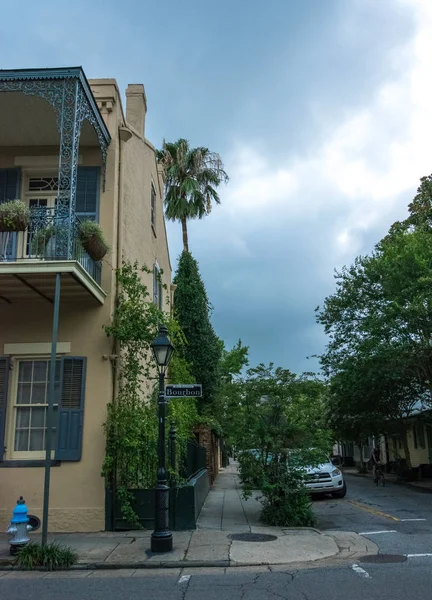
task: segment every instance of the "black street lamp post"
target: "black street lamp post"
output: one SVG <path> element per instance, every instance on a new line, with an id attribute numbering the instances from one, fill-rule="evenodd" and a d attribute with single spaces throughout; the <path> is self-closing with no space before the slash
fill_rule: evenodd
<path id="1" fill-rule="evenodd" d="M 158 419 L 158 460 L 157 483 L 155 493 L 155 528 L 151 537 L 151 551 L 156 553 L 167 552 L 171 551 L 173 547 L 173 538 L 169 526 L 169 488 L 167 485 L 167 476 L 165 462 L 165 420 L 166 412 L 165 387 L 165 374 L 168 366 L 173 354 L 174 349 L 168 337 L 168 332 L 166 326 L 160 326 L 158 337 L 152 342 L 151 346 L 155 360 L 158 366 L 159 376 Z"/>

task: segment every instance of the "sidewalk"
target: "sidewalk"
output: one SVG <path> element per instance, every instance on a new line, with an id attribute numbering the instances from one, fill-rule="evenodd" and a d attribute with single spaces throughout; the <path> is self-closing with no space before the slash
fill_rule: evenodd
<path id="1" fill-rule="evenodd" d="M 233 463 L 221 472 L 207 498 L 198 521 L 198 527 L 195 531 L 173 532 L 174 548 L 172 552 L 164 554 L 152 554 L 150 550 L 150 531 L 106 532 L 83 534 L 50 534 L 49 539 L 75 548 L 79 555 L 78 569 L 133 569 L 167 567 L 227 567 L 309 563 L 331 558 L 344 560 L 377 553 L 377 547 L 370 541 L 354 533 L 337 531 L 324 533 L 312 528 L 296 529 L 264 526 L 259 520 L 261 505 L 254 496 L 246 501 L 242 499 L 237 472 L 237 464 Z M 0 569 L 11 568 L 11 559 L 6 535 L 0 533 L 0 565 Z M 246 534 L 247 540 L 232 539 L 238 534 Z M 40 541 L 40 533 L 30 536 L 36 541 Z M 262 535 L 273 536 L 270 541 L 263 541 Z"/>
<path id="2" fill-rule="evenodd" d="M 389 474 L 385 473 L 385 478 L 387 482 L 396 484 L 416 489 L 416 491 L 419 491 L 432 493 L 432 479 L 425 479 L 411 482 L 407 481 L 399 480 L 397 475 L 393 474 Z M 342 468 L 344 474 L 351 476 L 373 478 L 372 472 L 364 473 L 359 473 L 357 469 L 352 467 L 350 468 Z"/>

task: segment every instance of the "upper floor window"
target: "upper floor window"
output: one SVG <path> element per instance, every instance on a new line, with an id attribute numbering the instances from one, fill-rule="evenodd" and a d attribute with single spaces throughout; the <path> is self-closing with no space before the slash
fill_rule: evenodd
<path id="1" fill-rule="evenodd" d="M 156 190 L 154 185 L 152 181 L 151 188 L 151 224 L 155 229 L 156 225 Z"/>
<path id="2" fill-rule="evenodd" d="M 75 207 L 76 214 L 81 221 L 88 220 L 99 221 L 99 187 L 100 171 L 99 167 L 78 167 L 76 184 Z M 30 207 L 55 207 L 57 200 L 59 179 L 56 173 L 40 175 L 27 174 L 26 198 Z"/>
<path id="3" fill-rule="evenodd" d="M 100 168 L 98 167 L 78 167 L 76 190 L 76 214 L 81 221 L 88 220 L 99 222 L 99 196 Z"/>

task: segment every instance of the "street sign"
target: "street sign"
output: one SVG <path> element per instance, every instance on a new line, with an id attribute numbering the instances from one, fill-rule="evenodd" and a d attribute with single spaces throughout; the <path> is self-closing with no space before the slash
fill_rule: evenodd
<path id="1" fill-rule="evenodd" d="M 202 384 L 192 384 L 188 385 L 182 384 L 178 384 L 176 385 L 167 385 L 165 388 L 165 398 L 184 397 L 202 397 Z"/>

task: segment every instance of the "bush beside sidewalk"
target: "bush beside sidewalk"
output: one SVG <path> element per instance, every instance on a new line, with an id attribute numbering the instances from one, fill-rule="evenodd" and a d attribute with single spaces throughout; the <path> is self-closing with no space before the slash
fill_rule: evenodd
<path id="1" fill-rule="evenodd" d="M 180 568 L 189 567 L 231 567 L 269 565 L 302 565 L 319 564 L 323 561 L 355 560 L 362 555 L 378 553 L 376 545 L 355 533 L 336 531 L 321 532 L 313 528 L 291 528 L 263 526 L 259 519 L 261 505 L 255 496 L 246 500 L 242 499 L 241 488 L 237 473 L 237 465 L 234 463 L 220 473 L 207 498 L 198 521 L 198 529 L 193 531 L 173 532 L 174 550 L 166 554 L 151 554 L 150 549 L 150 531 L 51 534 L 48 539 L 73 548 L 79 554 L 78 564 L 72 568 L 93 570 L 106 569 Z M 0 569 L 17 569 L 9 552 L 8 537 L 0 533 Z M 241 533 L 273 535 L 277 538 L 271 541 L 237 541 L 230 536 Z M 33 541 L 39 541 L 41 534 L 35 533 L 31 536 Z"/>

